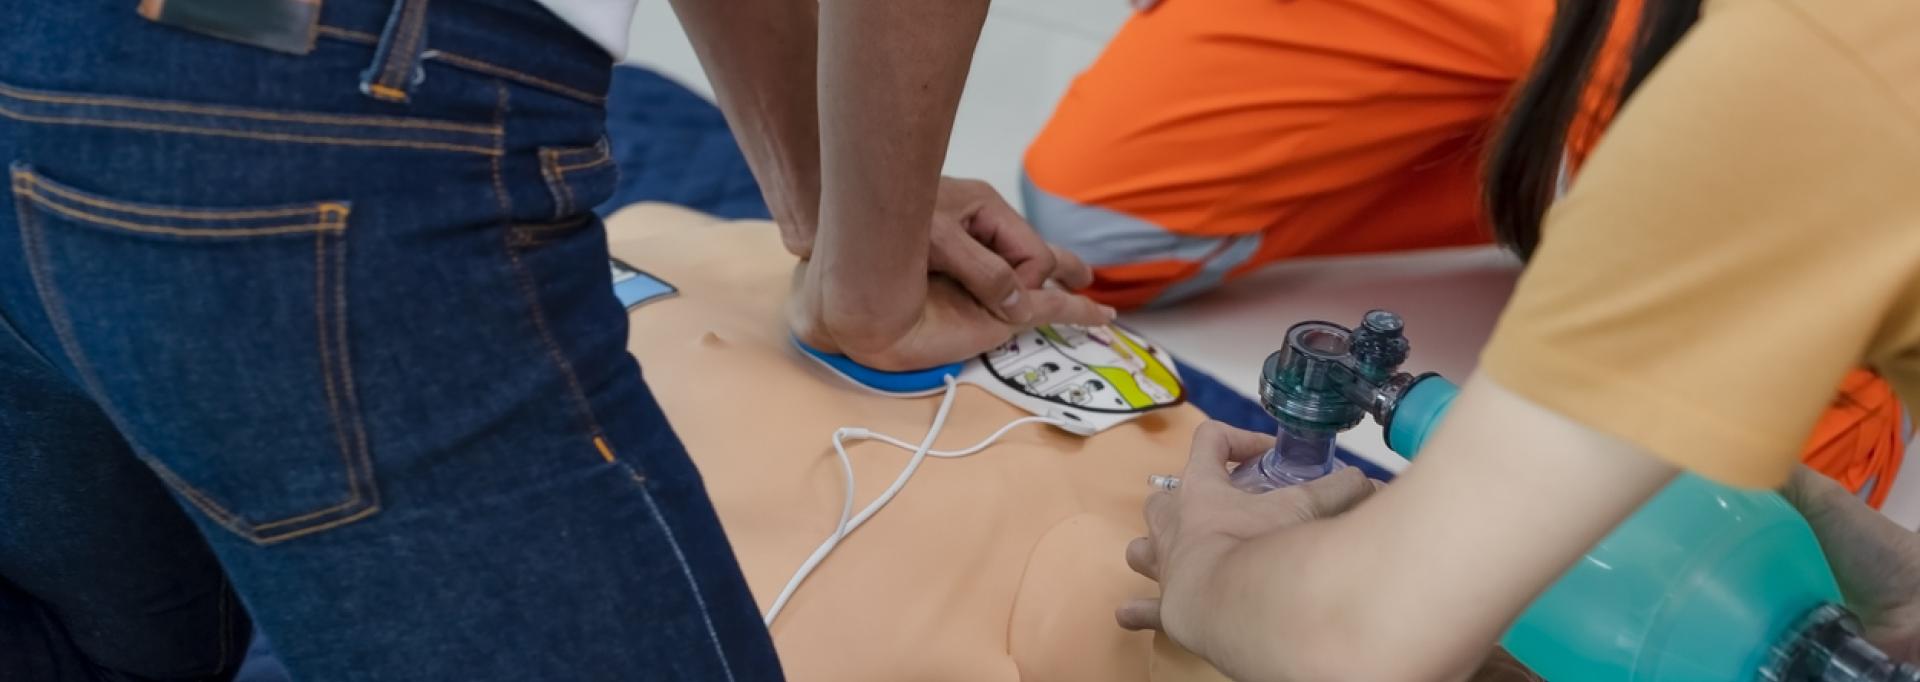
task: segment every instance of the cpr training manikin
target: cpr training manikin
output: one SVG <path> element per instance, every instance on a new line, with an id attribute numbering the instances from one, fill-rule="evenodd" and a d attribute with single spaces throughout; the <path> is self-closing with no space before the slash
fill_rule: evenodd
<path id="1" fill-rule="evenodd" d="M 1145 531 L 1141 511 L 1150 476 L 1183 468 L 1192 432 L 1206 418 L 1189 405 L 1155 411 L 1086 438 L 1041 425 L 1014 429 L 981 453 L 964 459 L 928 459 L 893 502 L 840 544 L 799 587 L 771 627 L 788 678 L 801 682 L 1197 681 L 1226 679 L 1164 637 L 1119 629 L 1112 610 L 1130 597 L 1156 596 L 1157 586 L 1127 569 L 1122 549 Z M 701 473 L 763 613 L 840 519 L 844 477 L 829 438 L 838 429 L 854 426 L 916 442 L 926 434 L 941 397 L 905 399 L 865 391 L 814 363 L 792 345 L 782 311 L 794 262 L 770 222 L 724 222 L 677 207 L 642 203 L 607 219 L 612 256 L 678 289 L 632 307 L 630 346 Z M 936 448 L 973 445 L 1013 420 L 1032 415 L 974 386 L 961 384 Z M 856 510 L 892 484 L 913 453 L 881 442 L 857 439 L 846 444 L 856 478 Z M 1502 662 L 1488 667 L 1478 679 L 1526 679 Z"/>

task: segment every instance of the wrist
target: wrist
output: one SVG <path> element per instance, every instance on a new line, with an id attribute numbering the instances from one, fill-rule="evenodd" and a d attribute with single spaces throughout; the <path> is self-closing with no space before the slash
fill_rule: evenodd
<path id="1" fill-rule="evenodd" d="M 869 289 L 834 282 L 822 259 L 802 260 L 797 267 L 793 283 L 794 298 L 790 304 L 790 324 L 795 337 L 813 349 L 850 356 L 868 366 L 880 367 L 894 347 L 918 322 L 919 305 L 912 286 L 898 286 Z M 901 297 L 902 305 L 868 295 L 876 291 Z M 921 282 L 919 296 L 924 296 L 925 281 Z"/>
<path id="2" fill-rule="evenodd" d="M 822 302 L 820 322 L 825 334 L 831 337 L 840 352 L 878 369 L 906 370 L 919 368 L 894 366 L 889 357 L 902 339 L 908 337 L 919 321 L 919 299 L 905 288 L 895 288 L 879 293 L 893 298 L 853 295 L 843 289 L 828 285 Z"/>
<path id="3" fill-rule="evenodd" d="M 1246 598 L 1249 586 L 1246 581 L 1247 543 L 1224 534 L 1211 533 L 1188 537 L 1168 549 L 1168 556 L 1162 561 L 1163 621 L 1167 630 L 1194 652 L 1212 657 L 1211 649 L 1219 649 L 1222 653 L 1236 649 L 1230 644 L 1246 628 L 1255 624 L 1244 619 L 1264 616 L 1260 608 L 1241 612 L 1236 603 Z"/>
<path id="4" fill-rule="evenodd" d="M 1213 580 L 1219 583 L 1214 602 L 1205 606 L 1225 616 L 1213 620 L 1208 635 L 1216 661 L 1231 661 L 1241 679 L 1413 679 L 1394 672 L 1395 665 L 1368 656 L 1383 631 L 1392 629 L 1366 607 L 1367 601 L 1346 597 L 1354 556 L 1342 550 L 1332 519 L 1297 525 L 1236 545 L 1223 555 Z"/>

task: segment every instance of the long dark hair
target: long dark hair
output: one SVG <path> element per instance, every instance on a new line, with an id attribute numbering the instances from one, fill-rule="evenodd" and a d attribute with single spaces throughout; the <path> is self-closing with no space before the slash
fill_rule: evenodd
<path id="1" fill-rule="evenodd" d="M 1548 42 L 1541 52 L 1525 85 L 1513 99 L 1487 162 L 1483 180 L 1485 205 L 1497 241 L 1528 259 L 1538 246 L 1543 219 L 1556 194 L 1570 131 L 1581 114 L 1583 99 L 1595 75 L 1595 66 L 1613 26 L 1619 0 L 1560 0 Z M 1698 19 L 1701 0 L 1645 0 L 1631 50 L 1628 71 L 1610 100 L 1623 103 Z"/>

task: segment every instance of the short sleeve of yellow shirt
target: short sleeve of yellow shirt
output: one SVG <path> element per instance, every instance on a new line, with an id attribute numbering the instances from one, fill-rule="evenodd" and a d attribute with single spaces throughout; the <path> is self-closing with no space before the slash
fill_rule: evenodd
<path id="1" fill-rule="evenodd" d="M 1900 0 L 1718 0 L 1625 106 L 1545 225 L 1542 241 L 1482 358 L 1482 368 L 1508 389 L 1602 432 L 1629 441 L 1685 469 L 1734 486 L 1769 487 L 1784 483 L 1805 440 L 1845 372 L 1861 363 L 1877 367 L 1912 405 L 1920 382 L 1920 325 L 1920 117 L 1920 3 Z"/>

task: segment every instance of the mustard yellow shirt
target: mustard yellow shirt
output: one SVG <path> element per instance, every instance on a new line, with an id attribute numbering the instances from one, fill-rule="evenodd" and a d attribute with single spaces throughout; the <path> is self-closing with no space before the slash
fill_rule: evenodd
<path id="1" fill-rule="evenodd" d="M 1734 486 L 1765 487 L 1784 483 L 1806 438 L 1847 370 L 1862 363 L 1880 370 L 1908 402 L 1920 395 L 1920 97 L 1920 0 L 1716 0 L 1703 7 L 1701 20 L 1624 106 L 1563 200 L 1549 214 L 1541 244 L 1482 359 L 1482 367 L 1503 386 L 1596 429 L 1636 444 L 1684 468 Z"/>

